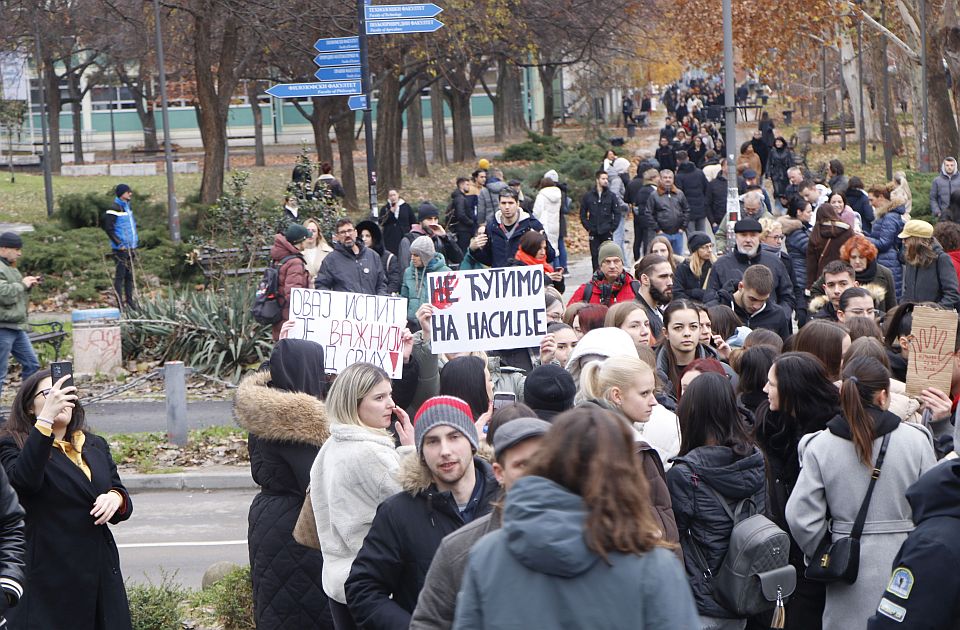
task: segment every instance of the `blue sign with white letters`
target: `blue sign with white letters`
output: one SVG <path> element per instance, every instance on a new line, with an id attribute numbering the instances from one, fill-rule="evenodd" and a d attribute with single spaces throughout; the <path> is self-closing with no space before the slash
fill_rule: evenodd
<path id="1" fill-rule="evenodd" d="M 352 51 L 359 51 L 359 38 L 356 36 L 349 36 L 347 37 L 329 38 L 319 39 L 315 42 L 314 46 L 317 51 L 321 53 L 326 53 Z"/>
<path id="2" fill-rule="evenodd" d="M 438 20 L 432 19 L 398 19 L 370 20 L 366 22 L 366 31 L 368 35 L 381 35 L 415 33 L 427 33 L 434 32 L 443 27 L 443 23 Z"/>
<path id="3" fill-rule="evenodd" d="M 367 20 L 380 19 L 416 19 L 431 18 L 435 17 L 441 13 L 443 9 L 437 5 L 432 3 L 423 3 L 415 4 L 387 5 L 369 5 L 365 7 L 365 16 Z"/>
<path id="4" fill-rule="evenodd" d="M 361 80 L 346 81 L 321 82 L 286 84 L 279 84 L 272 86 L 265 91 L 276 98 L 293 98 L 339 96 L 361 94 Z"/>
<path id="5" fill-rule="evenodd" d="M 315 63 L 320 67 L 332 67 L 360 65 L 360 55 L 359 51 L 347 51 L 346 52 L 319 54 L 314 59 Z"/>
<path id="6" fill-rule="evenodd" d="M 365 109 L 367 108 L 367 95 L 359 95 L 351 96 L 348 100 L 348 105 L 349 109 L 353 111 Z"/>
<path id="7" fill-rule="evenodd" d="M 315 74 L 316 78 L 320 81 L 330 81 L 359 80 L 361 77 L 361 70 L 360 66 L 343 66 L 341 67 L 327 67 L 318 69 Z"/>

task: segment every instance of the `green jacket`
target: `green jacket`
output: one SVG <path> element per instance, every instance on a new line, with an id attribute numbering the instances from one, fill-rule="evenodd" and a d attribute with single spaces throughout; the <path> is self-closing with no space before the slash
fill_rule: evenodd
<path id="1" fill-rule="evenodd" d="M 27 330 L 28 291 L 22 282 L 22 277 L 19 271 L 7 263 L 4 259 L 0 258 L 0 327 Z"/>

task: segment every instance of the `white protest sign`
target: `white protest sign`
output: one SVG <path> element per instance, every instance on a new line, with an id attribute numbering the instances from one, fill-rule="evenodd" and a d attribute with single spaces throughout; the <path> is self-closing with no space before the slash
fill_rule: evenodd
<path id="1" fill-rule="evenodd" d="M 402 339 L 406 324 L 407 299 L 403 298 L 296 288 L 291 293 L 289 318 L 296 323 L 288 338 L 311 340 L 323 346 L 325 370 L 330 373 L 337 373 L 353 363 L 366 362 L 379 366 L 394 378 L 402 377 Z"/>
<path id="2" fill-rule="evenodd" d="M 432 349 L 435 354 L 457 352 L 536 347 L 546 333 L 544 283 L 544 274 L 541 266 L 503 268 L 431 273 L 427 275 L 430 302 L 434 308 L 431 327 Z"/>

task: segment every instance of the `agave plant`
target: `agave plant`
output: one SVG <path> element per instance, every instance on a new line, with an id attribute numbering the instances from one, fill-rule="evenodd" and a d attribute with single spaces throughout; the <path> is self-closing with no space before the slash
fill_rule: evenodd
<path id="1" fill-rule="evenodd" d="M 132 315 L 125 315 L 123 323 L 123 346 L 124 356 L 160 361 L 178 360 L 198 371 L 236 382 L 244 369 L 267 358 L 272 348 L 269 326 L 258 323 L 249 313 L 255 288 L 248 282 L 232 282 L 218 290 L 176 292 L 172 290 L 155 298 L 141 302 L 140 311 Z"/>

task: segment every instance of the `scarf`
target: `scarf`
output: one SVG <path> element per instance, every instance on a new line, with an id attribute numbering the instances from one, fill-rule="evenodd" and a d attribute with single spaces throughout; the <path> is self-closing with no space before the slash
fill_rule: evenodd
<path id="1" fill-rule="evenodd" d="M 610 306 L 613 299 L 622 289 L 627 278 L 624 271 L 611 283 L 606 281 L 606 277 L 601 270 L 597 270 L 592 277 L 592 281 L 599 291 L 600 299 L 600 304 Z"/>
<path id="2" fill-rule="evenodd" d="M 542 266 L 545 273 L 554 273 L 554 268 L 544 260 L 534 257 L 522 250 L 518 250 L 514 258 L 518 261 L 531 266 Z"/>

